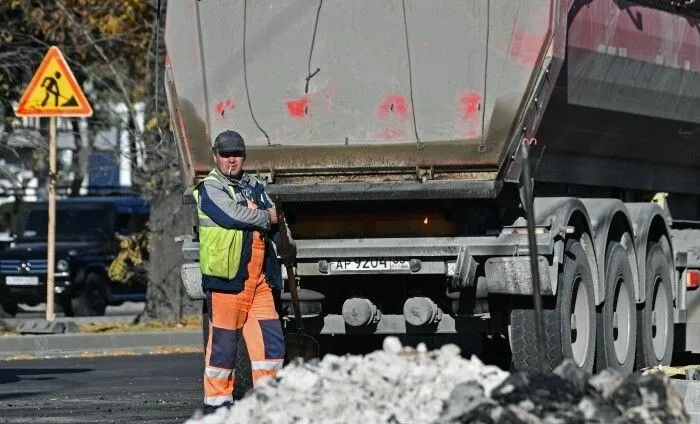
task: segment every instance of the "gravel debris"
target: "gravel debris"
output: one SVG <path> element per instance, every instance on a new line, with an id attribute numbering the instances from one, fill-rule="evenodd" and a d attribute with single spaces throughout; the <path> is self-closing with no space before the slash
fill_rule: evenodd
<path id="1" fill-rule="evenodd" d="M 477 399 L 473 396 L 460 396 L 453 400 L 455 404 L 461 399 L 463 411 L 459 414 L 444 414 L 438 422 L 443 423 L 582 423 L 635 423 L 644 424 L 689 423 L 689 416 L 683 407 L 683 403 L 667 377 L 660 374 L 641 375 L 633 373 L 625 377 L 614 371 L 607 370 L 589 378 L 571 361 L 565 361 L 550 374 L 539 374 L 513 373 L 499 386 L 492 391 L 490 398 Z M 474 409 L 466 405 L 480 405 Z M 490 408 L 483 407 L 490 404 Z"/>
<path id="2" fill-rule="evenodd" d="M 397 337 L 386 337 L 382 349 L 363 356 L 350 355 L 340 356 L 328 354 L 321 361 L 305 362 L 298 361 L 288 364 L 275 378 L 263 380 L 252 394 L 228 408 L 220 408 L 216 413 L 202 417 L 196 413 L 187 423 L 273 423 L 277 424 L 292 423 L 401 423 L 434 422 L 440 417 L 456 386 L 468 383 L 480 396 L 487 395 L 508 377 L 508 373 L 495 366 L 485 365 L 474 355 L 469 359 L 462 358 L 458 347 L 450 344 L 429 352 L 424 345 L 416 348 L 402 347 Z"/>
<path id="3" fill-rule="evenodd" d="M 204 416 L 197 410 L 186 424 L 291 423 L 430 423 L 441 424 L 474 423 L 502 424 L 517 423 L 546 424 L 553 423 L 660 423 L 689 423 L 689 417 L 680 398 L 667 377 L 661 374 L 641 375 L 635 372 L 625 377 L 610 369 L 592 376 L 586 374 L 571 361 L 564 361 L 550 374 L 509 373 L 497 367 L 483 364 L 477 357 L 462 358 L 458 347 L 450 344 L 430 352 L 422 344 L 416 348 L 402 347 L 397 337 L 386 337 L 382 349 L 364 356 L 350 355 L 340 356 L 328 354 L 321 360 L 306 362 L 299 360 L 289 364 L 273 379 L 264 379 L 252 393 L 229 408 L 220 408 L 216 413 Z"/>

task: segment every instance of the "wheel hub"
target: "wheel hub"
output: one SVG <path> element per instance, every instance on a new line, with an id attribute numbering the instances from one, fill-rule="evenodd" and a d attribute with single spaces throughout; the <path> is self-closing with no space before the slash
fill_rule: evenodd
<path id="1" fill-rule="evenodd" d="M 621 277 L 618 281 L 615 293 L 612 325 L 615 354 L 619 363 L 624 363 L 626 359 L 627 354 L 631 341 L 631 336 L 632 332 L 630 327 L 632 311 L 632 306 L 626 294 L 628 289 L 628 282 L 626 282 Z"/>
<path id="2" fill-rule="evenodd" d="M 588 295 L 588 288 L 582 280 L 580 276 L 578 276 L 574 285 L 572 300 L 570 321 L 571 323 L 571 347 L 574 360 L 579 367 L 584 365 L 589 349 L 589 341 L 590 323 Z"/>
<path id="3" fill-rule="evenodd" d="M 670 305 L 669 300 L 665 291 L 661 289 L 662 280 L 658 276 L 655 282 L 652 315 L 651 313 L 652 339 L 655 357 L 659 362 L 663 359 L 669 335 L 669 325 L 667 311 Z"/>

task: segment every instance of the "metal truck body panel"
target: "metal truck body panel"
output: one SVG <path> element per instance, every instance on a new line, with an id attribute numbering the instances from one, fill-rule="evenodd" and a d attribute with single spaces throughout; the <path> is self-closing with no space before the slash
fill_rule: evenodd
<path id="1" fill-rule="evenodd" d="M 593 1 L 571 11 L 566 64 L 559 77 L 539 130 L 538 141 L 543 151 L 535 153 L 540 159 L 535 177 L 540 181 L 682 193 L 700 193 L 700 151 L 697 147 L 700 114 L 700 23 L 698 19 L 665 12 L 623 2 Z"/>
<path id="2" fill-rule="evenodd" d="M 511 129 L 553 34 L 555 14 L 563 10 L 558 1 L 541 0 L 450 2 L 392 1 L 322 1 L 305 1 L 292 3 L 268 1 L 244 3 L 244 1 L 178 1 L 168 6 L 166 38 L 179 133 L 193 163 L 188 164 L 195 173 L 203 173 L 211 164 L 209 147 L 217 133 L 233 127 L 243 134 L 250 149 L 248 163 L 251 168 L 279 170 L 435 166 L 479 168 L 497 168 Z"/>
<path id="3" fill-rule="evenodd" d="M 589 107 L 666 119 L 695 124 L 700 124 L 700 111 L 697 106 L 700 96 L 700 21 L 680 15 L 662 12 L 638 5 L 597 1 L 582 7 L 571 22 L 567 55 L 568 103 Z"/>
<path id="4" fill-rule="evenodd" d="M 700 98 L 700 35 L 697 19 L 626 2 L 589 1 L 429 2 L 409 1 L 299 2 L 292 5 L 272 1 L 268 2 L 213 1 L 178 1 L 168 6 L 166 34 L 169 95 L 189 185 L 212 165 L 210 146 L 217 133 L 233 127 L 243 134 L 249 146 L 248 168 L 278 176 L 303 174 L 312 183 L 328 181 L 328 174 L 343 174 L 332 181 L 414 179 L 415 167 L 449 170 L 449 175 L 435 179 L 476 180 L 507 178 L 518 143 L 522 138 L 542 149 L 538 154 L 541 166 L 539 179 L 569 182 L 566 172 L 583 177 L 581 183 L 602 184 L 599 178 L 586 172 L 591 164 L 624 161 L 638 167 L 619 182 L 630 188 L 698 192 L 687 180 L 669 175 L 679 165 L 698 176 L 698 152 L 692 142 L 700 117 L 696 104 Z M 652 163 L 661 165 L 652 182 L 640 171 Z M 557 80 L 550 104 L 545 87 Z M 546 83 L 537 81 L 546 69 Z M 564 71 L 557 72 L 566 53 Z"/>

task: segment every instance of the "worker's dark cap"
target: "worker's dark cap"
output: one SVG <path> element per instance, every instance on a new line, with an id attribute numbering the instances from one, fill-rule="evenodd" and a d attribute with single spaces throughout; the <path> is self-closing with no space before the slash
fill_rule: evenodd
<path id="1" fill-rule="evenodd" d="M 246 150 L 244 141 L 242 137 L 238 132 L 231 130 L 223 131 L 216 137 L 213 148 L 213 152 L 220 154 L 236 154 L 241 156 L 245 156 Z"/>

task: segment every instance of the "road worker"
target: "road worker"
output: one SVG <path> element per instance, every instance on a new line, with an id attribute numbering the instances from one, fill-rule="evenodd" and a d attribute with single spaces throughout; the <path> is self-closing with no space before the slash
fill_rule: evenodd
<path id="1" fill-rule="evenodd" d="M 238 132 L 230 130 L 221 133 L 216 137 L 213 148 L 213 156 L 216 167 L 192 190 L 198 207 L 200 265 L 206 307 L 209 312 L 209 333 L 205 351 L 204 395 L 204 412 L 209 413 L 222 406 L 232 404 L 238 341 L 240 337 L 244 337 L 251 363 L 253 386 L 262 378 L 274 376 L 282 368 L 285 350 L 282 326 L 274 303 L 272 290 L 282 290 L 281 264 L 278 259 L 278 251 L 285 260 L 293 260 L 295 253 L 293 240 L 286 253 L 279 246 L 279 233 L 276 209 L 261 182 L 243 170 L 246 153 L 244 140 Z"/>

